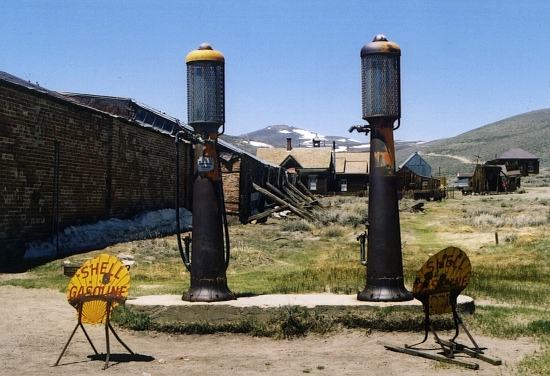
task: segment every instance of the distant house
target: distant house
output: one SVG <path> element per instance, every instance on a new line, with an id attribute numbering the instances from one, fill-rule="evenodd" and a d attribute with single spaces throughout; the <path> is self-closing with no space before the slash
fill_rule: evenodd
<path id="1" fill-rule="evenodd" d="M 408 157 L 399 167 L 398 170 L 405 168 L 419 176 L 428 177 L 432 177 L 432 170 L 431 166 L 427 162 L 427 161 L 422 158 L 418 152 L 415 152 Z"/>
<path id="2" fill-rule="evenodd" d="M 441 180 L 431 176 L 432 167 L 422 158 L 418 152 L 415 152 L 406 159 L 399 167 L 397 173 L 399 181 L 399 188 L 402 194 L 411 196 L 416 199 L 422 198 L 429 199 L 436 199 L 440 200 L 444 195 L 444 191 L 441 190 Z"/>
<path id="3" fill-rule="evenodd" d="M 338 192 L 359 192 L 367 190 L 369 179 L 369 152 L 339 152 L 335 154 L 335 165 L 336 183 L 335 190 Z"/>
<path id="4" fill-rule="evenodd" d="M 507 170 L 510 171 L 519 170 L 522 176 L 526 176 L 530 174 L 539 174 L 539 158 L 532 154 L 520 148 L 512 148 L 499 155 L 494 159 L 485 163 L 488 165 L 505 165 Z"/>
<path id="5" fill-rule="evenodd" d="M 314 148 L 292 148 L 291 139 L 287 139 L 287 148 L 258 148 L 256 154 L 258 158 L 286 169 L 290 179 L 297 179 L 303 183 L 309 190 L 315 193 L 324 194 L 330 191 L 332 185 L 334 174 L 334 164 L 332 147 L 320 147 L 320 143 L 314 142 Z"/>

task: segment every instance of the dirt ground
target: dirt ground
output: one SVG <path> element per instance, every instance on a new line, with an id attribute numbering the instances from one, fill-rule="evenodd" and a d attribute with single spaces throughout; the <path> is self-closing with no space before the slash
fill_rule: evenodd
<path id="1" fill-rule="evenodd" d="M 129 375 L 146 376 L 169 375 L 298 375 L 306 373 L 322 375 L 464 375 L 468 374 L 485 375 L 513 375 L 520 360 L 538 350 L 538 345 L 530 339 L 507 340 L 490 338 L 474 334 L 480 344 L 489 348 L 489 354 L 502 358 L 505 364 L 495 367 L 480 361 L 480 371 L 473 371 L 385 350 L 380 341 L 395 344 L 412 343 L 422 338 L 420 333 L 367 333 L 363 331 L 345 331 L 325 336 L 313 336 L 292 340 L 276 340 L 268 338 L 256 338 L 244 335 L 174 335 L 152 332 L 134 332 L 117 330 L 124 340 L 135 352 L 155 358 L 148 361 L 114 362 L 108 370 L 102 372 L 103 360 L 89 360 L 86 356 L 93 353 L 81 331 L 77 332 L 59 366 L 52 368 L 76 322 L 75 311 L 67 302 L 63 293 L 47 289 L 26 289 L 4 285 L 0 290 L 0 375 Z M 89 334 L 100 352 L 105 350 L 103 326 L 87 326 Z M 111 335 L 112 353 L 123 354 L 124 350 Z"/>

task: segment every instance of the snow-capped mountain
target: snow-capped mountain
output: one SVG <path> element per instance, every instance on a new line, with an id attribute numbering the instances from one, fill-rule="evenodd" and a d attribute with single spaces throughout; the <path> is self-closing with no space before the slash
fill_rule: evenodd
<path id="1" fill-rule="evenodd" d="M 287 138 L 292 138 L 292 147 L 313 147 L 313 138 L 317 137 L 321 141 L 321 146 L 332 147 L 333 140 L 335 142 L 337 151 L 368 151 L 370 146 L 370 139 L 363 134 L 354 133 L 354 138 L 350 138 L 342 136 L 328 136 L 312 131 L 303 129 L 288 125 L 272 125 L 255 131 L 238 136 L 242 143 L 255 147 L 286 147 L 286 142 Z M 416 143 L 408 141 L 404 142 L 400 141 L 396 141 L 396 148 L 408 147 Z"/>

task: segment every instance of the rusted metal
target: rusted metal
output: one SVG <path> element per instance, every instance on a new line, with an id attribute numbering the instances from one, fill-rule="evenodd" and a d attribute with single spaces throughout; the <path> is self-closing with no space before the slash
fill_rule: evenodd
<path id="1" fill-rule="evenodd" d="M 188 123 L 193 127 L 195 144 L 194 163 L 192 245 L 190 259 L 186 257 L 190 265 L 191 281 L 189 290 L 183 294 L 182 300 L 208 302 L 237 299 L 228 287 L 226 273 L 230 256 L 230 249 L 228 229 L 223 192 L 221 172 L 217 149 L 218 136 L 224 132 L 224 56 L 207 44 L 202 44 L 198 49 L 188 54 L 186 59 L 187 71 Z M 185 257 L 189 252 L 179 250 Z"/>
<path id="2" fill-rule="evenodd" d="M 83 318 L 82 314 L 84 305 L 86 302 L 101 301 L 106 303 L 106 318 L 104 328 L 105 332 L 106 348 L 105 361 L 103 369 L 107 369 L 109 366 L 111 352 L 110 351 L 110 346 L 109 331 L 113 334 L 119 343 L 132 355 L 136 355 L 122 340 L 118 335 L 110 323 L 110 317 L 112 309 L 114 303 L 120 304 L 124 303 L 125 299 L 119 296 L 113 295 L 105 295 L 101 296 L 81 296 L 71 302 L 77 309 L 78 315 L 78 321 L 72 332 L 61 353 L 53 366 L 58 366 L 60 361 L 65 353 L 77 330 L 80 327 L 96 356 L 100 355 L 84 327 L 82 320 Z"/>
<path id="3" fill-rule="evenodd" d="M 369 200 L 368 215 L 369 225 L 367 249 L 367 258 L 368 262 L 366 286 L 364 290 L 358 294 L 358 299 L 365 301 L 401 301 L 412 300 L 412 295 L 404 286 L 399 215 L 397 191 L 398 182 L 395 172 L 395 156 L 393 134 L 393 127 L 394 119 L 388 118 L 380 118 L 370 123 L 377 123 L 371 129 L 369 189 Z"/>
<path id="4" fill-rule="evenodd" d="M 369 301 L 401 301 L 412 300 L 412 295 L 404 286 L 398 202 L 398 183 L 395 166 L 395 151 L 393 134 L 395 121 L 399 121 L 401 115 L 400 86 L 400 57 L 401 51 L 398 45 L 393 42 L 389 42 L 385 36 L 377 35 L 372 42 L 362 48 L 361 53 L 362 95 L 362 105 L 363 119 L 369 122 L 368 126 L 353 126 L 349 131 L 356 130 L 370 135 L 369 201 L 368 214 L 369 229 L 368 233 L 367 256 L 368 265 L 365 289 L 357 295 L 358 300 Z"/>
<path id="5" fill-rule="evenodd" d="M 475 369 L 479 368 L 478 364 L 455 359 L 456 354 L 462 354 L 485 361 L 493 365 L 501 365 L 502 361 L 484 353 L 485 348 L 479 346 L 464 324 L 457 311 L 457 299 L 460 293 L 468 284 L 471 274 L 471 265 L 468 257 L 463 251 L 455 247 L 447 247 L 428 259 L 424 265 L 418 270 L 413 289 L 414 297 L 422 302 L 425 316 L 424 321 L 425 332 L 423 340 L 415 344 L 402 347 L 392 346 L 386 346 L 389 350 L 397 351 Z M 455 326 L 455 335 L 449 341 L 441 339 L 431 322 L 430 315 L 452 313 Z M 442 355 L 430 353 L 427 349 L 415 349 L 415 347 L 426 342 L 430 331 L 433 335 L 436 343 L 442 351 Z M 467 346 L 456 342 L 461 327 L 473 346 Z"/>
<path id="6" fill-rule="evenodd" d="M 360 261 L 363 266 L 367 266 L 366 253 L 366 240 L 368 236 L 367 230 L 364 231 L 364 232 L 358 235 L 356 239 L 359 241 L 360 245 Z"/>
<path id="7" fill-rule="evenodd" d="M 192 248 L 190 264 L 191 282 L 189 290 L 183 296 L 183 300 L 208 302 L 217 301 L 223 301 L 235 299 L 234 295 L 230 290 L 227 283 L 226 270 L 229 259 L 228 250 L 229 245 L 224 238 L 224 219 L 225 213 L 223 205 L 223 192 L 221 182 L 221 175 L 215 146 L 217 136 L 210 134 L 211 139 L 205 143 L 204 147 L 196 144 L 195 153 L 195 178 L 193 186 L 193 211 Z M 199 171 L 199 163 L 200 159 L 212 162 L 212 168 L 208 171 Z"/>

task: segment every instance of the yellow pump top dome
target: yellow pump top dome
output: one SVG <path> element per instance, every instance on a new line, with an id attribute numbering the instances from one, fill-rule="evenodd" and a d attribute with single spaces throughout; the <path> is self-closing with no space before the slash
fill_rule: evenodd
<path id="1" fill-rule="evenodd" d="M 223 54 L 219 51 L 213 49 L 209 43 L 202 43 L 197 50 L 191 51 L 186 57 L 186 63 L 198 61 L 213 61 L 224 62 L 224 58 Z"/>

